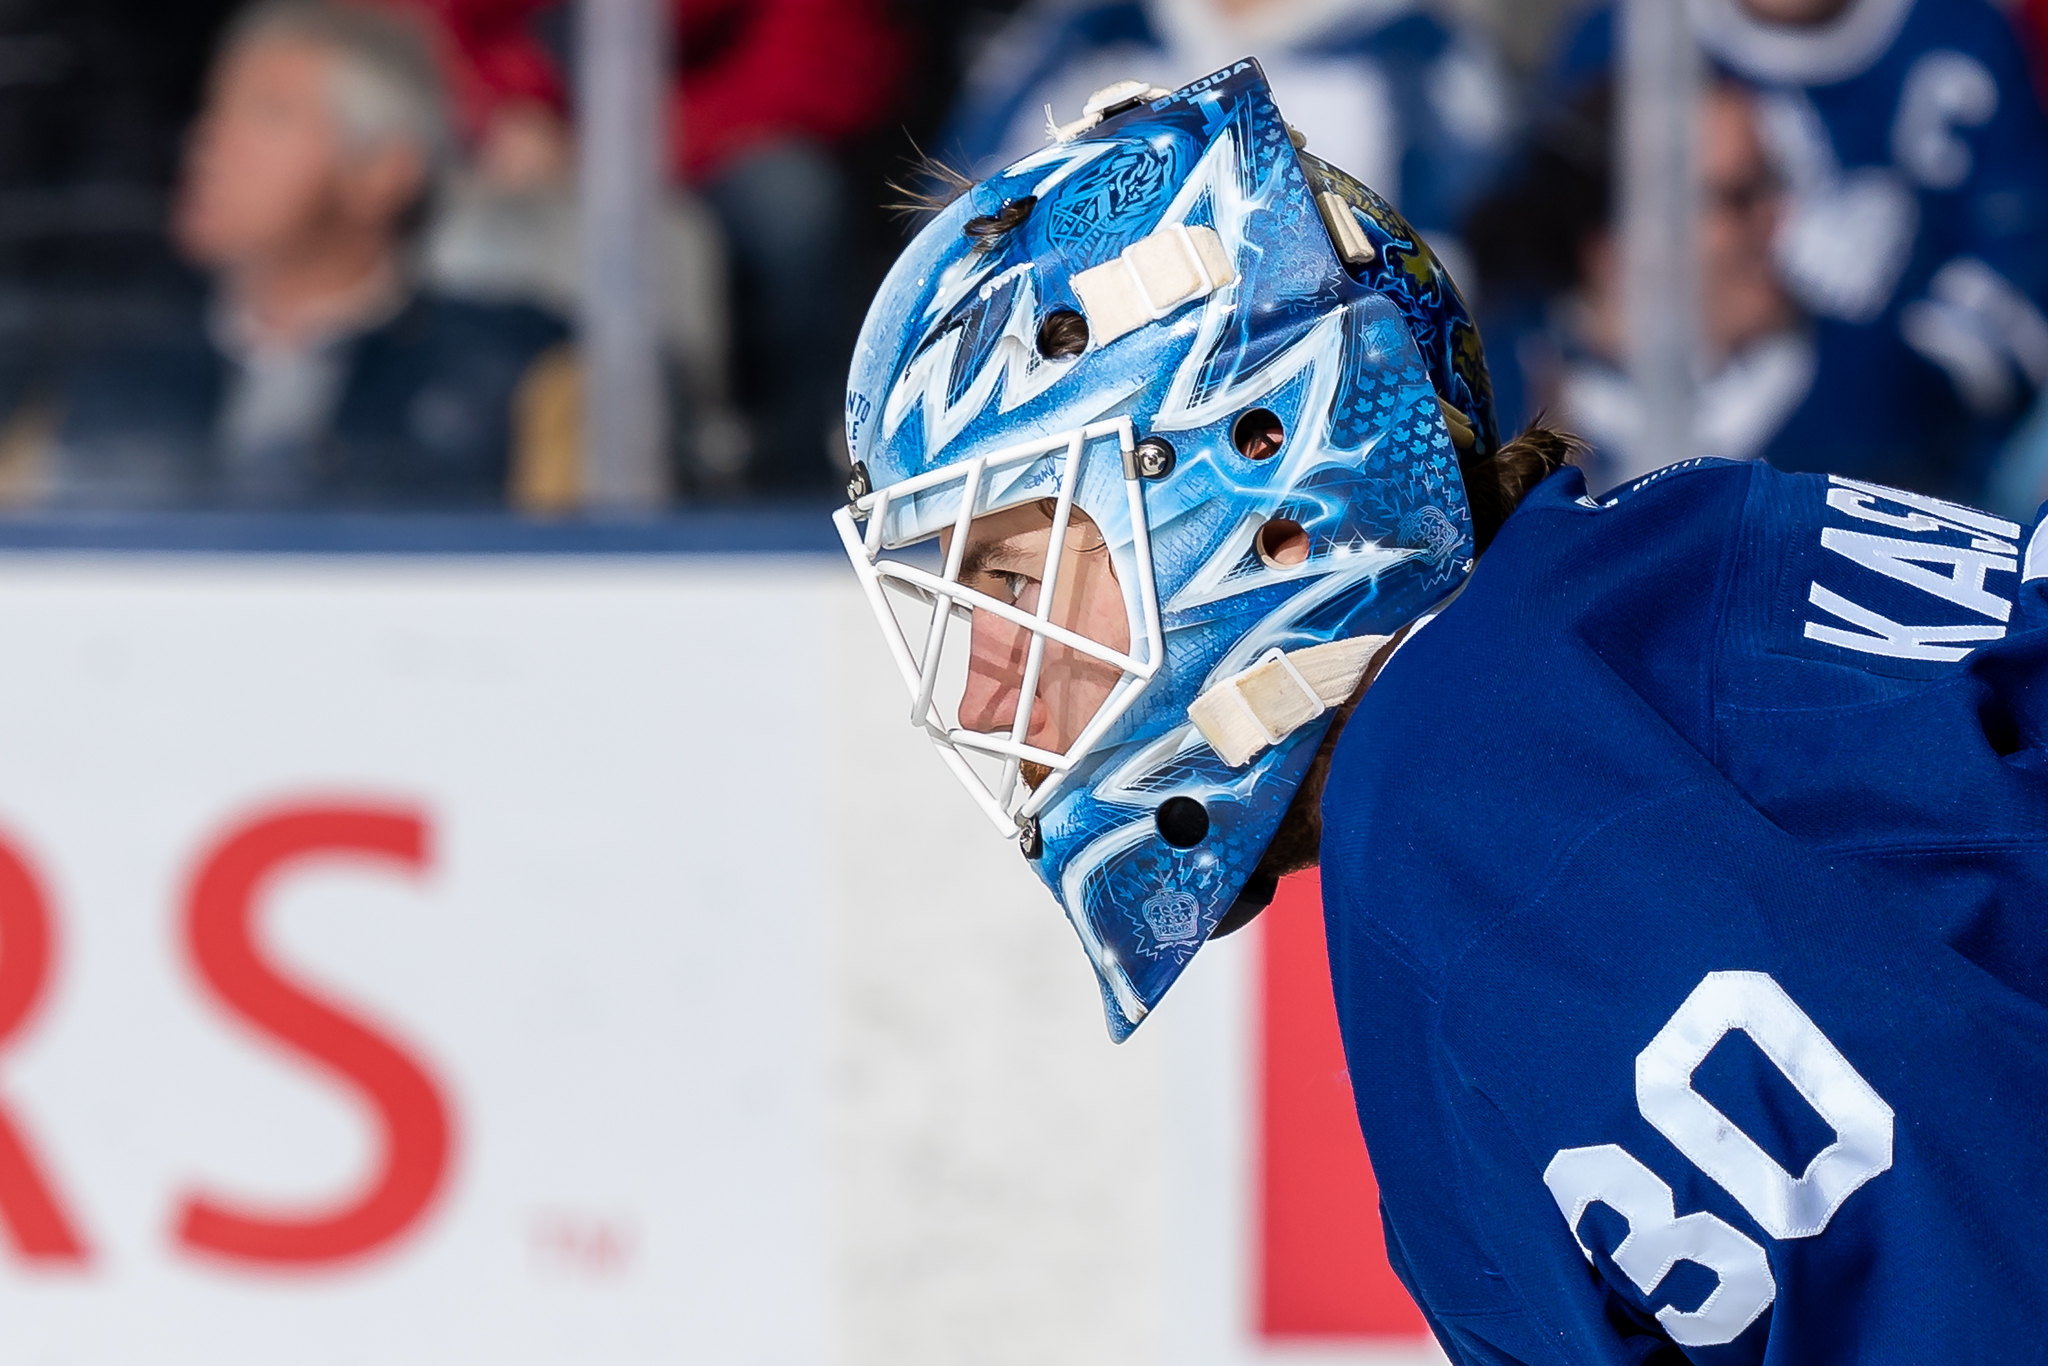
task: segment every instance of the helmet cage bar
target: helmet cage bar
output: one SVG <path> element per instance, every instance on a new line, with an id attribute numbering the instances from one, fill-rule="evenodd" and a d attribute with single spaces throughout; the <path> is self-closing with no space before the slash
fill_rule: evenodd
<path id="1" fill-rule="evenodd" d="M 1132 421 L 1122 416 L 949 464 L 870 493 L 834 513 L 835 524 L 913 701 L 909 720 L 925 733 L 998 830 L 1012 836 L 1056 796 L 1065 778 L 1142 695 L 1165 656 L 1142 479 L 1135 466 Z M 1090 445 L 1114 436 L 1129 508 L 1134 584 L 1119 582 L 1143 652 L 1118 650 L 1050 620 L 1074 503 Z M 1064 452 L 1037 609 L 1030 613 L 959 582 L 970 527 L 976 517 L 1002 509 L 977 506 L 991 472 Z M 978 733 L 947 722 L 935 699 L 947 636 L 959 608 L 988 613 L 1027 632 L 1029 639 L 1016 716 L 1007 734 Z M 1063 753 L 1028 744 L 1048 642 L 1116 667 L 1121 674 L 1091 720 Z M 962 496 L 942 572 L 882 558 L 889 510 L 897 501 L 957 483 Z M 884 590 L 889 583 L 904 589 L 932 611 L 932 627 L 921 651 L 915 651 Z M 1020 797 L 1021 771 L 1024 762 L 1040 764 L 1053 775 Z M 967 761 L 970 753 L 1001 760 L 1000 775 L 992 784 Z"/>

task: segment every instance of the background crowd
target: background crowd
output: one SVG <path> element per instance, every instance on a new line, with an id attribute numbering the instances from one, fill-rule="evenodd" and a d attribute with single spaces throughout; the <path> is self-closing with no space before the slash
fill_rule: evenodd
<path id="1" fill-rule="evenodd" d="M 1544 412 L 1590 439 L 1589 479 L 1606 487 L 1678 458 L 1707 453 L 1852 474 L 2028 513 L 2048 492 L 2048 0 L 1687 0 L 1711 73 L 1701 108 L 1699 451 L 1648 451 L 1631 382 L 1617 223 L 1614 6 L 1563 0 L 673 0 L 660 312 L 671 401 L 670 482 L 682 500 L 804 495 L 841 483 L 840 390 L 862 304 L 913 224 L 884 207 L 917 185 L 919 153 L 979 175 L 1037 144 L 1097 88 L 1128 76 L 1171 87 L 1253 52 L 1313 149 L 1388 194 L 1450 264 L 1481 313 L 1505 427 Z M 17 508 L 574 508 L 581 465 L 575 24 L 560 0 L 12 0 L 0 9 L 0 503 Z"/>

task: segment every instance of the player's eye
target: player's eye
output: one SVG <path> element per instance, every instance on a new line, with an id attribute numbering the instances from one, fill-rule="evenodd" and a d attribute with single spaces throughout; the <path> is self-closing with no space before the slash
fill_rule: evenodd
<path id="1" fill-rule="evenodd" d="M 985 568 L 976 573 L 963 576 L 970 586 L 1002 602 L 1019 607 L 1027 611 L 1036 610 L 1039 580 L 1026 573 L 992 568 Z"/>
<path id="2" fill-rule="evenodd" d="M 1037 611 L 1041 583 L 1037 578 L 1021 572 L 996 570 L 991 572 L 990 577 L 993 581 L 993 595 L 1027 612 Z"/>

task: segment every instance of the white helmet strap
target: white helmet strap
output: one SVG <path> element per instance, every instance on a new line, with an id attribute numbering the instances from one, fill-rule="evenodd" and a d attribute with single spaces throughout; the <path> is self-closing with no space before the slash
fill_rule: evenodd
<path id="1" fill-rule="evenodd" d="M 1397 652 L 1465 590 L 1462 583 L 1442 602 L 1394 634 L 1360 636 L 1293 651 L 1270 649 L 1250 667 L 1209 685 L 1188 708 L 1189 719 L 1227 765 L 1237 769 L 1330 709 L 1351 699 L 1363 682 L 1374 658 L 1392 641 Z"/>
<path id="2" fill-rule="evenodd" d="M 1069 280 L 1087 319 L 1091 344 L 1104 345 L 1148 323 L 1163 319 L 1190 302 L 1214 293 L 1237 279 L 1230 255 L 1215 228 L 1176 223 L 1148 235 L 1108 262 L 1077 273 Z"/>
<path id="3" fill-rule="evenodd" d="M 1251 666 L 1208 687 L 1188 708 L 1189 719 L 1227 764 L 1237 769 L 1355 693 L 1374 656 L 1393 638 L 1389 636 L 1360 636 L 1293 651 L 1270 650 Z"/>

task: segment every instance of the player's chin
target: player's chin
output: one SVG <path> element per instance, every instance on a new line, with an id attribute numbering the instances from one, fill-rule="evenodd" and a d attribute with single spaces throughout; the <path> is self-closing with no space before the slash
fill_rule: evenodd
<path id="1" fill-rule="evenodd" d="M 1020 772 L 1023 780 L 1030 789 L 1035 791 L 1052 777 L 1052 769 L 1044 764 L 1031 761 L 1021 761 Z"/>

